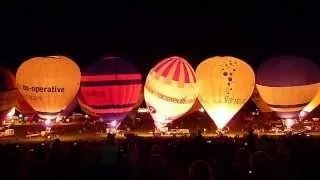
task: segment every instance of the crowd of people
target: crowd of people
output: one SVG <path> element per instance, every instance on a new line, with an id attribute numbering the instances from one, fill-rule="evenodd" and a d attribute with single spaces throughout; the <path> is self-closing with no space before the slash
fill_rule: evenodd
<path id="1" fill-rule="evenodd" d="M 157 179 L 190 180 L 197 179 L 202 180 L 249 179 L 270 179 L 274 180 L 281 179 L 313 179 L 317 177 L 318 172 L 320 145 L 319 140 L 315 137 L 305 135 L 285 136 L 275 138 L 266 136 L 258 137 L 251 132 L 245 137 L 227 137 L 223 136 L 212 138 L 204 138 L 200 134 L 193 137 L 169 138 L 154 137 L 150 138 L 137 137 L 129 134 L 126 139 L 117 139 L 112 135 L 108 135 L 104 141 L 88 142 L 90 141 L 62 142 L 58 139 L 38 144 L 0 144 L 1 169 L 1 179 L 101 179 Z"/>

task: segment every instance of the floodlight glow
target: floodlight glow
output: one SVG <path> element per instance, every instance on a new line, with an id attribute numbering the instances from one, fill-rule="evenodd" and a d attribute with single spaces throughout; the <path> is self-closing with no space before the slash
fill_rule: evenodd
<path id="1" fill-rule="evenodd" d="M 13 107 L 7 114 L 7 118 L 12 118 L 15 113 L 15 107 Z"/>
<path id="2" fill-rule="evenodd" d="M 291 129 L 295 123 L 296 123 L 294 119 L 285 119 L 284 123 L 287 129 Z"/>
<path id="3" fill-rule="evenodd" d="M 117 121 L 115 120 L 114 120 L 109 124 L 113 127 L 115 127 L 117 125 Z"/>
<path id="4" fill-rule="evenodd" d="M 48 126 L 51 124 L 51 120 L 50 119 L 46 119 L 48 120 L 45 120 L 45 125 Z"/>

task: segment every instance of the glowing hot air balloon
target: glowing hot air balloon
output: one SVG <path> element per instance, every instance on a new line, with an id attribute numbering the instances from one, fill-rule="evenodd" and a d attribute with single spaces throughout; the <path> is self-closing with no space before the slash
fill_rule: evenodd
<path id="1" fill-rule="evenodd" d="M 60 112 L 70 104 L 76 95 L 78 91 L 80 84 L 81 73 L 79 68 L 77 64 L 70 59 L 66 57 L 62 56 L 51 56 L 47 57 L 38 57 L 32 58 L 28 60 L 21 64 L 17 71 L 17 85 L 21 94 L 22 94 L 24 98 L 31 106 L 37 113 L 40 119 L 55 119 L 59 112 Z"/>
<path id="2" fill-rule="evenodd" d="M 194 71 L 190 64 L 184 59 L 180 57 L 175 56 L 173 57 L 167 58 L 160 62 L 155 67 L 151 69 L 147 77 L 144 89 L 144 93 L 145 101 L 148 107 L 150 113 L 155 123 L 155 126 L 161 131 L 167 124 L 180 117 L 188 111 L 192 106 L 196 100 L 198 93 L 196 85 L 196 80 Z"/>
<path id="3" fill-rule="evenodd" d="M 70 115 L 75 109 L 76 108 L 78 104 L 77 98 L 78 97 L 74 98 L 70 104 L 61 112 L 61 115 L 66 116 Z"/>
<path id="4" fill-rule="evenodd" d="M 79 97 L 78 99 L 77 97 L 78 103 L 82 111 L 88 115 L 93 117 L 98 118 L 99 116 L 98 114 L 94 113 L 94 110 L 90 107 L 82 102 Z"/>
<path id="5" fill-rule="evenodd" d="M 62 119 L 67 117 L 74 111 L 78 104 L 77 97 L 75 97 L 69 105 L 60 112 L 62 113 L 59 113 L 57 118 L 56 121 L 58 121 Z"/>
<path id="6" fill-rule="evenodd" d="M 261 112 L 265 113 L 269 113 L 272 112 L 272 109 L 264 102 L 259 93 L 257 89 L 255 88 L 254 90 L 251 98 L 253 102 L 254 102 Z"/>
<path id="7" fill-rule="evenodd" d="M 304 110 L 300 112 L 299 117 L 302 119 L 306 118 L 310 113 L 311 112 L 317 107 L 319 106 L 320 102 L 320 91 L 318 91 L 317 95 L 311 100 L 313 101 L 309 101 L 311 102 L 307 104 L 303 109 Z"/>
<path id="8" fill-rule="evenodd" d="M 15 106 L 17 111 L 18 111 L 25 116 L 30 117 L 28 118 L 32 118 L 36 113 L 36 112 L 29 104 L 24 98 L 21 94 L 22 93 L 18 92 L 18 97 L 17 104 Z"/>
<path id="9" fill-rule="evenodd" d="M 264 101 L 261 97 L 257 89 L 258 88 L 255 88 L 252 95 L 251 100 L 255 103 L 257 107 L 260 111 L 261 112 L 262 112 L 263 117 L 267 118 L 265 119 L 269 119 L 273 116 L 273 112 L 272 110 Z"/>
<path id="10" fill-rule="evenodd" d="M 214 121 L 218 129 L 222 129 L 250 98 L 254 89 L 255 83 L 255 78 L 254 73 L 252 69 L 248 64 L 241 60 L 234 57 L 224 56 L 226 57 L 218 57 L 209 58 L 204 61 L 197 67 L 196 72 L 199 88 L 199 100 L 202 105 L 209 115 Z"/>
<path id="11" fill-rule="evenodd" d="M 0 120 L 3 120 L 7 114 L 15 105 L 16 104 L 18 91 L 16 87 L 15 78 L 13 74 L 8 70 L 6 69 L 0 68 L 0 114 L 1 118 Z"/>
<path id="12" fill-rule="evenodd" d="M 84 72 L 81 79 L 81 86 L 79 96 L 79 103 L 81 107 L 88 110 L 88 114 L 92 112 L 100 117 L 112 128 L 117 128 L 121 122 L 133 108 L 139 99 L 141 94 L 142 82 L 142 76 L 132 64 L 118 57 L 104 57 L 103 59 L 94 63 L 87 69 Z"/>
<path id="13" fill-rule="evenodd" d="M 133 107 L 133 109 L 137 109 L 138 108 L 142 105 L 144 101 L 144 97 L 143 88 L 142 89 L 141 87 L 142 91 L 139 98 L 137 102 Z"/>
<path id="14" fill-rule="evenodd" d="M 281 118 L 287 119 L 293 118 L 297 118 L 301 110 L 315 97 L 317 93 L 319 88 L 320 76 L 320 72 L 317 66 L 310 60 L 306 58 L 301 57 L 289 56 L 280 56 L 271 58 L 262 64 L 259 68 L 256 75 L 257 83 L 257 88 L 262 98 L 268 105 L 272 110 L 277 112 L 277 115 Z"/>

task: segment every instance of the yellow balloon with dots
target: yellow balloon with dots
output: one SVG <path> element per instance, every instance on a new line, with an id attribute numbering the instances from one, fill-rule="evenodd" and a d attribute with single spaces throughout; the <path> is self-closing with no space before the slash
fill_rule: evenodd
<path id="1" fill-rule="evenodd" d="M 196 74 L 199 91 L 199 95 L 198 99 L 208 114 L 215 123 L 218 129 L 223 129 L 227 124 L 233 117 L 243 106 L 250 98 L 253 92 L 255 85 L 255 77 L 254 72 L 250 66 L 245 62 L 237 58 L 228 56 L 221 57 L 217 56 L 205 60 L 199 64 L 196 70 Z"/>

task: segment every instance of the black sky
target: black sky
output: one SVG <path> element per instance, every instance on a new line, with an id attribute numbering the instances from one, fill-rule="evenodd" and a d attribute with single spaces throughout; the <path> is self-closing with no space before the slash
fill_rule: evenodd
<path id="1" fill-rule="evenodd" d="M 217 55 L 232 55 L 244 59 L 256 69 L 260 62 L 271 56 L 283 54 L 303 55 L 311 58 L 315 61 L 320 60 L 319 35 L 320 31 L 319 24 L 320 12 L 316 2 L 303 0 L 291 0 L 283 1 L 279 0 L 251 1 L 230 0 L 216 1 L 175 1 L 175 3 L 157 0 L 147 1 L 107 1 L 98 3 L 60 0 L 50 1 L 37 1 L 33 0 L 23 1 L 12 0 L 0 3 L 1 23 L 0 39 L 1 49 L 1 66 L 5 66 L 15 70 L 19 64 L 28 58 L 34 56 L 62 54 L 71 57 L 83 68 L 103 55 L 119 55 L 134 63 L 145 74 L 158 61 L 165 57 L 172 55 L 180 55 L 190 60 L 194 67 L 205 58 Z"/>

